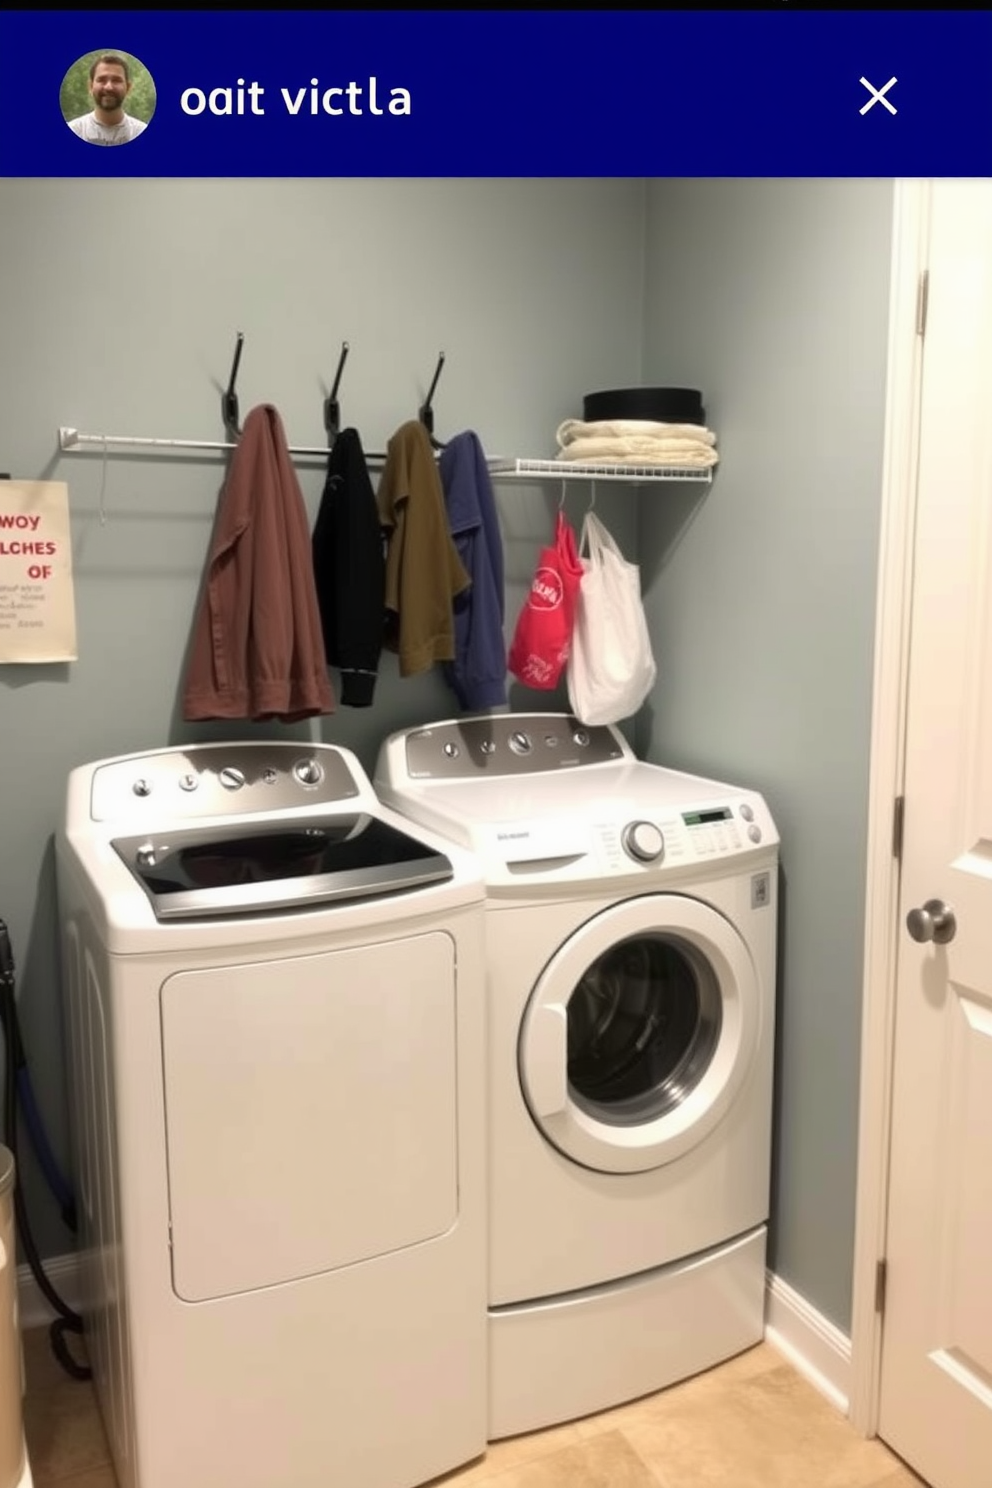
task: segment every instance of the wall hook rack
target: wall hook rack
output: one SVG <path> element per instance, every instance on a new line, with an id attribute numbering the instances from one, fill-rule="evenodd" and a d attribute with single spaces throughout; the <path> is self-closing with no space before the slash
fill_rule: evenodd
<path id="1" fill-rule="evenodd" d="M 238 399 L 236 391 L 236 382 L 244 340 L 244 334 L 238 331 L 228 386 L 222 397 L 221 404 L 224 427 L 233 440 L 237 440 L 241 435 Z"/>
<path id="2" fill-rule="evenodd" d="M 329 440 L 329 444 L 333 444 L 340 430 L 340 407 L 338 399 L 338 391 L 343 368 L 349 352 L 349 345 L 348 341 L 343 341 L 331 391 L 324 403 L 324 424 Z"/>
<path id="3" fill-rule="evenodd" d="M 418 411 L 418 419 L 425 427 L 430 437 L 432 446 L 437 450 L 445 447 L 434 438 L 434 430 L 432 400 L 439 378 L 445 362 L 445 352 L 441 350 L 426 398 Z"/>

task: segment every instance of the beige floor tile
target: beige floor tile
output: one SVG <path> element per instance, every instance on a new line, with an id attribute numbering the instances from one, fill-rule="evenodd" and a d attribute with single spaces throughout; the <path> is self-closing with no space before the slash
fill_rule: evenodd
<path id="1" fill-rule="evenodd" d="M 651 1466 L 663 1488 L 873 1488 L 899 1465 L 879 1440 L 863 1440 L 837 1411 L 787 1365 L 730 1385 L 721 1397 L 666 1402 L 657 1397 L 653 1411 L 622 1430 L 634 1449 Z"/>
<path id="2" fill-rule="evenodd" d="M 24 1334 L 24 1354 L 26 1389 L 23 1409 L 25 1434 L 33 1478 L 38 1485 L 99 1469 L 109 1463 L 110 1455 L 92 1383 L 75 1380 L 67 1375 L 52 1353 L 47 1329 L 33 1329 Z M 69 1344 L 73 1357 L 82 1363 L 85 1359 L 85 1351 L 81 1341 L 71 1337 Z M 84 1483 L 81 1488 L 91 1488 L 91 1484 Z"/>
<path id="3" fill-rule="evenodd" d="M 111 1457 L 91 1386 L 67 1380 L 65 1384 L 54 1385 L 50 1390 L 32 1393 L 29 1388 L 24 1404 L 24 1426 L 28 1452 L 34 1478 L 40 1484 L 107 1465 Z"/>
<path id="4" fill-rule="evenodd" d="M 650 1468 L 631 1447 L 622 1432 L 612 1431 L 587 1440 L 583 1445 L 583 1459 L 591 1481 L 599 1488 L 658 1488 L 657 1480 Z"/>
<path id="5" fill-rule="evenodd" d="M 871 1484 L 869 1488 L 927 1488 L 925 1482 L 901 1464 L 894 1472 L 888 1473 L 876 1483 Z"/>
<path id="6" fill-rule="evenodd" d="M 430 1488 L 463 1488 L 487 1482 L 497 1474 L 552 1455 L 564 1448 L 579 1443 L 578 1433 L 573 1425 L 568 1424 L 523 1436 L 514 1437 L 490 1444 L 484 1457 L 435 1481 Z"/>
<path id="7" fill-rule="evenodd" d="M 625 1427 L 651 1417 L 658 1408 L 669 1409 L 676 1403 L 690 1403 L 717 1396 L 740 1381 L 756 1377 L 783 1366 L 782 1356 L 766 1344 L 762 1343 L 727 1361 L 716 1368 L 670 1386 L 663 1390 L 595 1415 L 584 1418 L 574 1423 L 581 1438 L 599 1435 L 602 1431 Z"/>
<path id="8" fill-rule="evenodd" d="M 658 1481 L 649 1468 L 637 1455 L 619 1432 L 608 1432 L 593 1440 L 566 1447 L 535 1460 L 509 1468 L 483 1480 L 487 1488 L 658 1488 Z"/>
<path id="9" fill-rule="evenodd" d="M 35 1488 L 118 1488 L 117 1481 L 112 1468 L 108 1465 L 103 1467 L 58 1479 L 49 1479 L 39 1480 L 35 1475 Z"/>

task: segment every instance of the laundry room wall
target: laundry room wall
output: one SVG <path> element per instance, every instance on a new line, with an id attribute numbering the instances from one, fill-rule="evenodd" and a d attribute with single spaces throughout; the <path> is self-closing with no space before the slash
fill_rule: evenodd
<path id="1" fill-rule="evenodd" d="M 345 339 L 350 347 L 339 390 L 343 423 L 357 426 L 368 451 L 381 450 L 397 425 L 417 415 L 442 349 L 447 357 L 433 400 L 438 438 L 473 427 L 489 455 L 553 456 L 557 423 L 580 412 L 585 391 L 639 380 L 643 349 L 644 183 L 632 180 L 105 180 L 0 181 L 0 470 L 19 478 L 65 480 L 70 490 L 79 661 L 49 666 L 0 665 L 0 914 L 10 927 L 18 969 L 18 1003 L 32 1078 L 58 1157 L 67 1160 L 52 835 L 63 807 L 66 776 L 75 764 L 170 743 L 258 734 L 262 725 L 184 725 L 180 704 L 184 657 L 224 466 L 221 456 L 185 452 L 59 453 L 58 426 L 103 434 L 203 440 L 223 439 L 219 407 L 239 330 L 245 337 L 237 388 L 242 417 L 258 402 L 276 404 L 292 444 L 323 444 L 322 410 Z M 400 681 L 393 658 L 385 657 L 372 710 L 340 710 L 320 722 L 264 731 L 353 747 L 369 769 L 384 734 L 457 711 L 438 673 Z M 506 556 L 508 633 L 528 587 L 539 544 L 549 533 L 559 490 L 518 482 L 497 489 Z M 73 1245 L 29 1155 L 24 1163 L 28 1203 L 43 1257 L 66 1253 Z M 603 490 L 597 504 L 629 552 L 636 542 L 636 496 Z M 311 516 L 315 516 L 322 483 L 321 461 L 297 465 Z M 514 691 L 514 706 L 565 706 L 565 696 Z M 567 509 L 579 518 L 587 494 L 571 491 Z"/>
<path id="2" fill-rule="evenodd" d="M 639 555 L 659 675 L 653 697 L 638 724 L 640 750 L 651 760 L 751 785 L 764 792 L 782 832 L 782 918 L 771 1268 L 845 1332 L 851 1327 L 867 804 L 875 598 L 884 424 L 893 185 L 881 180 L 707 180 L 652 182 L 647 217 L 645 383 L 701 387 L 722 456 L 713 487 L 647 490 L 640 497 Z"/>

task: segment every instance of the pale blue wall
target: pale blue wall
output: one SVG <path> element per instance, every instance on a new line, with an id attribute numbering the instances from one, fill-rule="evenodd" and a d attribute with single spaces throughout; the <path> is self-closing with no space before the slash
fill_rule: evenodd
<path id="1" fill-rule="evenodd" d="M 639 742 L 649 758 L 752 784 L 765 793 L 782 832 L 783 922 L 771 1264 L 780 1275 L 846 1331 L 850 1324 L 857 1137 L 867 800 L 876 575 L 885 401 L 893 183 L 879 180 L 707 180 L 652 183 L 647 221 L 645 382 L 686 384 L 704 389 L 709 423 L 718 434 L 722 460 L 713 486 L 705 495 L 667 488 L 641 494 L 639 548 L 660 677 L 649 710 L 639 724 Z"/>

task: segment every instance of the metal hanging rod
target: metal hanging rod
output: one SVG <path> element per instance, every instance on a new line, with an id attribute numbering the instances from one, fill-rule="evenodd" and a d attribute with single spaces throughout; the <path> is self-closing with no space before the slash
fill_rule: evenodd
<path id="1" fill-rule="evenodd" d="M 203 451 L 232 452 L 236 447 L 236 441 L 213 441 L 110 435 L 85 433 L 71 427 L 61 426 L 59 430 L 59 445 L 64 452 L 79 451 L 85 447 L 96 450 L 119 448 L 152 448 Z M 289 454 L 296 456 L 327 459 L 330 447 L 326 446 L 288 446 Z M 366 461 L 384 462 L 386 458 L 385 452 L 365 452 Z"/>

